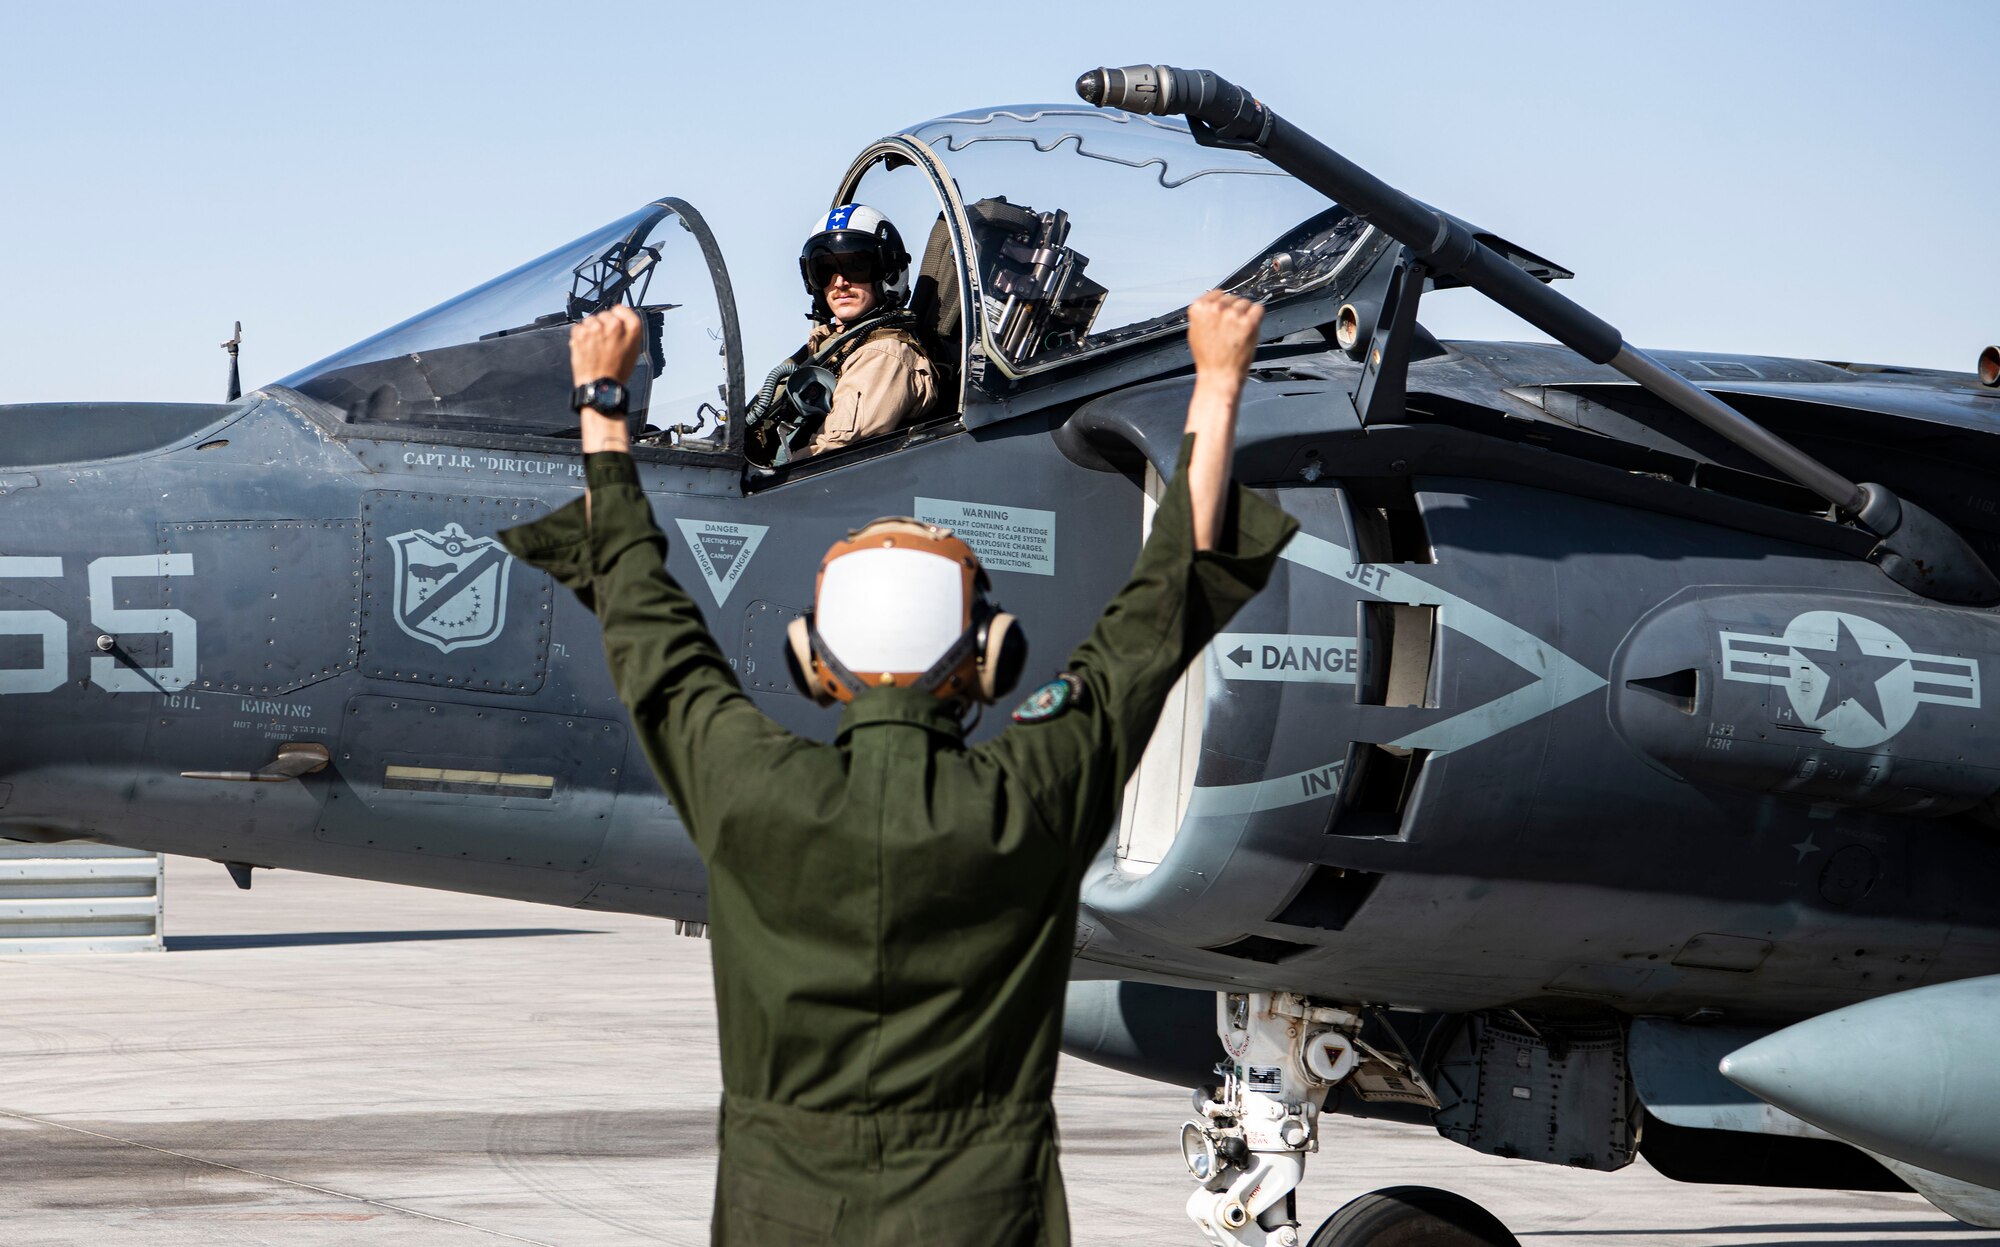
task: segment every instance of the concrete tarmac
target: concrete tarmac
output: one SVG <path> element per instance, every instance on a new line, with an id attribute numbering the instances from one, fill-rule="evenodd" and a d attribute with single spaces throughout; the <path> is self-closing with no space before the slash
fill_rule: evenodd
<path id="1" fill-rule="evenodd" d="M 235 890 L 220 865 L 169 858 L 166 954 L 0 958 L 0 1246 L 227 1247 L 256 1244 L 450 1247 L 515 1243 L 560 1247 L 706 1243 L 719 1081 L 706 941 L 676 937 L 666 922 L 261 870 L 252 893 Z M 1971 1247 L 2000 1237 L 1960 1226 L 1915 1196 L 1675 1185 L 1640 1163 L 1611 1175 L 1484 1157 L 1416 1128 L 1336 1120 L 1308 1171 L 1302 1210 L 1308 1230 L 1348 1198 L 1384 1186 L 1418 1182 L 1454 1189 L 1488 1206 L 1527 1244 Z M 1075 1239 L 1080 1244 L 1200 1244 L 1181 1207 L 1190 1188 L 1176 1145 L 1188 1100 L 1179 1090 L 1066 1061 L 1057 1092 Z"/>

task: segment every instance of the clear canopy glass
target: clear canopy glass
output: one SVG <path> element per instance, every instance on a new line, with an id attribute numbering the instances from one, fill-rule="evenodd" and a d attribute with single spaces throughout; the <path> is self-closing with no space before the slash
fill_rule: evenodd
<path id="1" fill-rule="evenodd" d="M 657 201 L 281 380 L 281 384 L 339 407 L 355 422 L 404 423 L 550 436 L 572 435 L 577 423 L 567 404 L 572 383 L 567 352 L 569 327 L 587 315 L 622 303 L 642 312 L 648 338 L 630 386 L 632 414 L 658 438 L 695 449 L 723 445 L 729 389 L 727 336 L 733 326 L 733 308 L 726 317 L 709 259 L 683 212 Z"/>
<path id="2" fill-rule="evenodd" d="M 987 354 L 1006 372 L 1021 376 L 1095 352 L 1179 330 L 1185 307 L 1202 292 L 1220 285 L 1268 302 L 1325 285 L 1338 274 L 1365 228 L 1359 220 L 1255 153 L 1199 146 L 1182 121 L 1072 105 L 1034 105 L 972 111 L 939 118 L 907 131 L 935 154 L 964 203 L 976 246 Z"/>

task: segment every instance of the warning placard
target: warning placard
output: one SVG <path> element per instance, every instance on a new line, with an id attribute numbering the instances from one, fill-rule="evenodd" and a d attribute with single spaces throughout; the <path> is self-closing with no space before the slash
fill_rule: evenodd
<path id="1" fill-rule="evenodd" d="M 694 557 L 694 561 L 719 606 L 723 603 L 748 565 L 769 526 L 677 518 L 677 522 Z"/>
<path id="2" fill-rule="evenodd" d="M 1288 634 L 1225 633 L 1217 636 L 1212 644 L 1225 677 L 1230 679 L 1355 684 L 1360 660 L 1357 637 Z"/>
<path id="3" fill-rule="evenodd" d="M 923 522 L 947 527 L 971 546 L 989 571 L 1007 571 L 1054 576 L 1056 512 L 1023 507 L 918 497 L 914 501 L 914 517 Z"/>

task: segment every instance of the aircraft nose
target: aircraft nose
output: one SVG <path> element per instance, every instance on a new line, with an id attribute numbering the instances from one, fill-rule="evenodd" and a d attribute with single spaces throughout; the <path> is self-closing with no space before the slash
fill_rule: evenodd
<path id="1" fill-rule="evenodd" d="M 1727 1078 L 1762 1098 L 1769 1100 L 1773 1094 L 1783 1095 L 1787 1071 L 1781 1055 L 1789 1045 L 1774 1041 L 1776 1036 L 1768 1036 L 1723 1057 L 1718 1069 Z"/>

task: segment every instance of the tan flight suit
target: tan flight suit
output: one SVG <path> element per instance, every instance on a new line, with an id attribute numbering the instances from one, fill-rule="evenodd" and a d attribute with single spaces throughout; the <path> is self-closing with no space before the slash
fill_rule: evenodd
<path id="1" fill-rule="evenodd" d="M 807 456 L 823 453 L 854 441 L 884 433 L 910 422 L 931 406 L 936 393 L 933 369 L 914 336 L 900 328 L 884 327 L 876 330 L 848 355 L 840 368 L 831 411 L 803 453 Z M 809 352 L 817 350 L 834 335 L 837 325 L 817 325 L 805 344 Z"/>
<path id="2" fill-rule="evenodd" d="M 1213 550 L 1195 551 L 1185 471 L 1170 483 L 1131 578 L 1070 658 L 1066 675 L 1029 699 L 1000 736 L 969 748 L 957 713 L 929 693 L 894 686 L 865 689 L 845 708 L 832 743 L 796 737 L 766 717 L 744 692 L 696 603 L 664 570 L 669 551 L 628 454 L 587 455 L 592 515 L 581 500 L 500 537 L 513 554 L 551 573 L 597 613 L 614 682 L 648 758 L 706 866 L 723 1088 L 713 1244 L 737 1247 L 1061 1247 L 1070 1242 L 1050 1101 L 1081 886 L 1171 687 L 1192 659 L 1262 585 L 1295 525 L 1282 511 L 1239 487 L 1232 491 Z"/>

